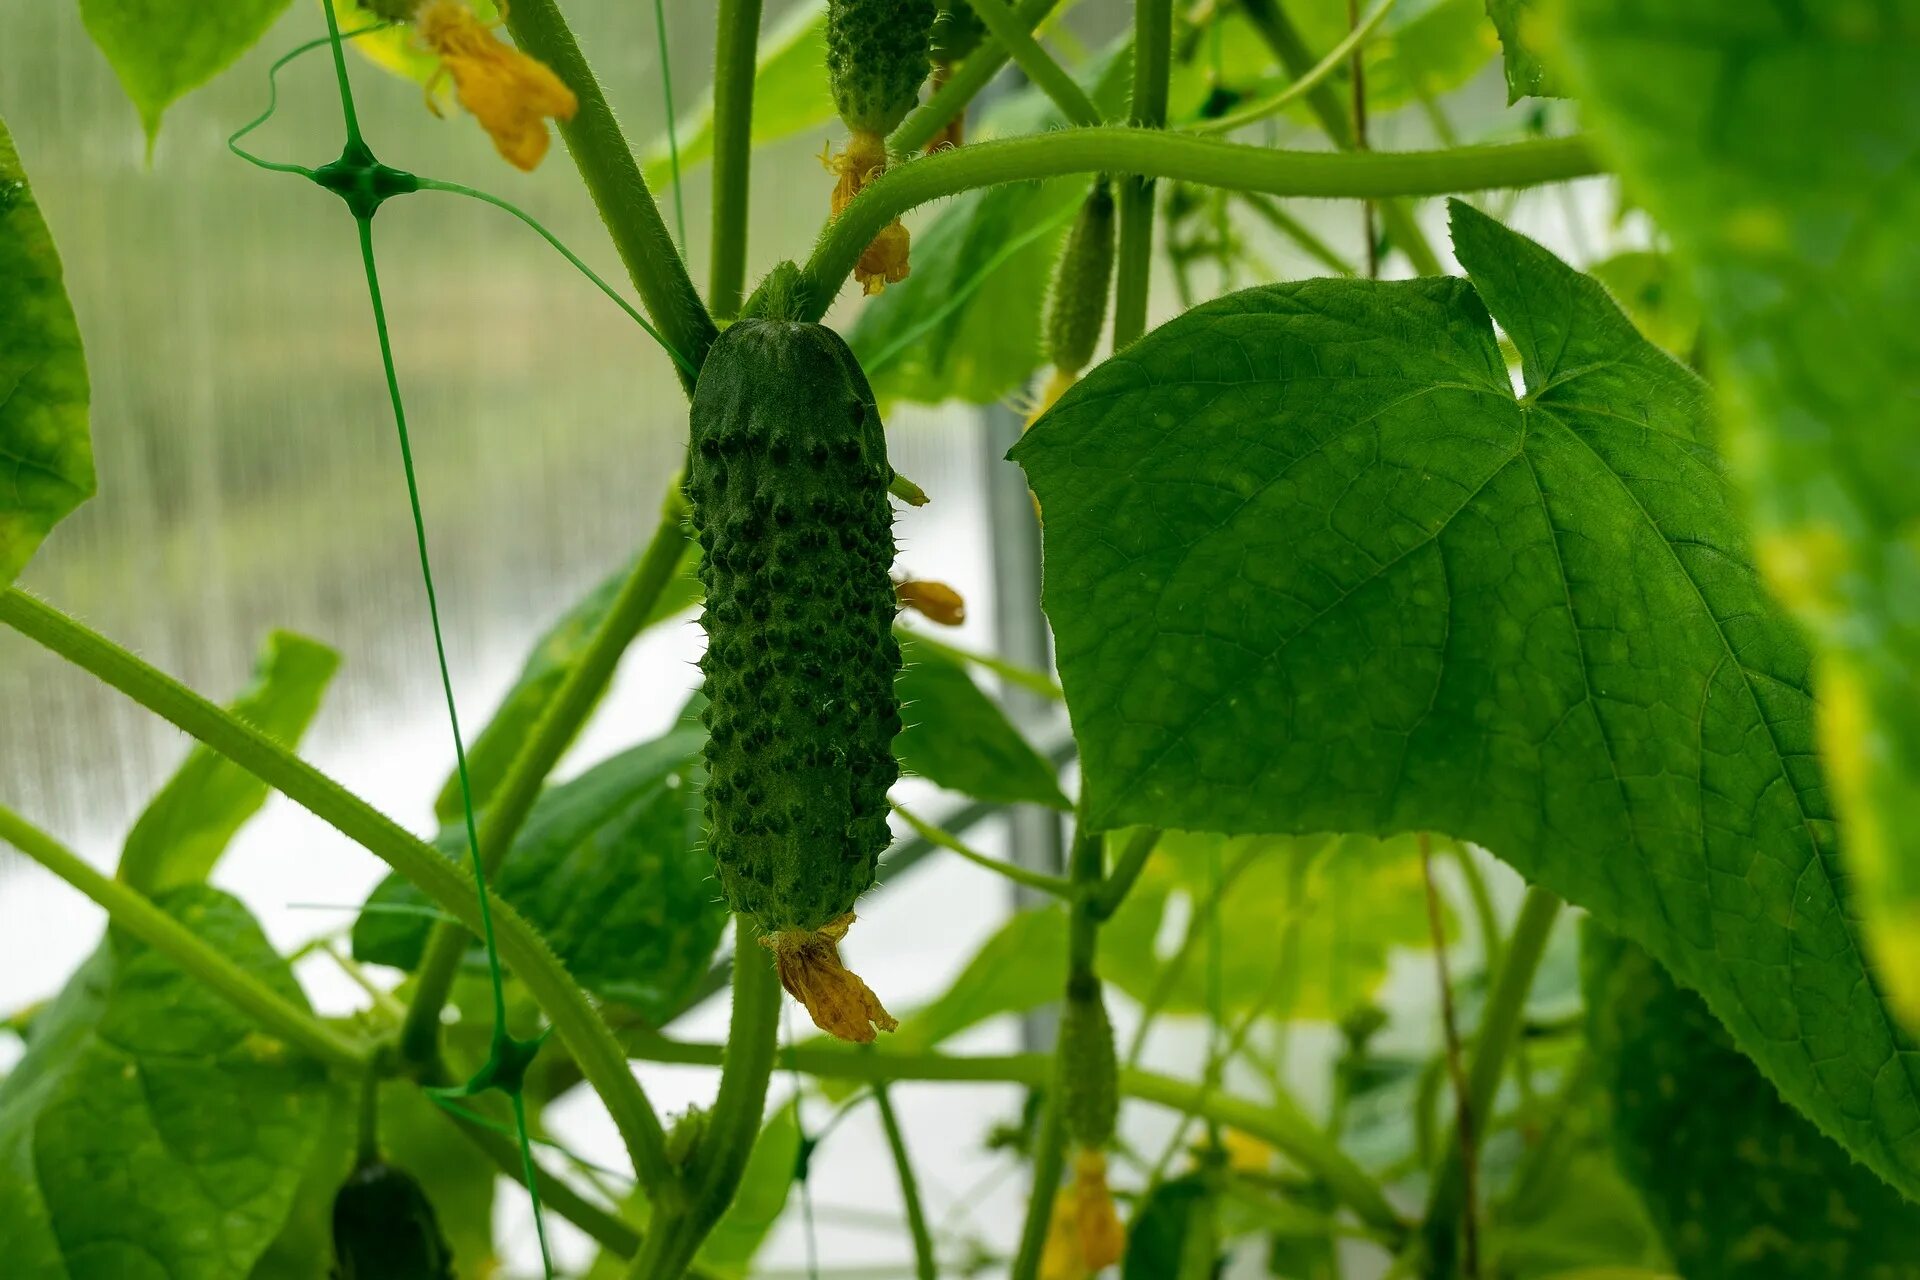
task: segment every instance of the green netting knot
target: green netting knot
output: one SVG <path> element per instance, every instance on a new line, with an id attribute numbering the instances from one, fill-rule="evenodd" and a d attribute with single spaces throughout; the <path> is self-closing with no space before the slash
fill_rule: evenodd
<path id="1" fill-rule="evenodd" d="M 311 175 L 313 181 L 342 198 L 357 219 L 369 221 L 385 200 L 397 195 L 412 193 L 420 189 L 420 179 L 414 174 L 393 168 L 378 161 L 363 140 L 354 137 L 348 141 L 340 158 L 313 171 Z"/>
<path id="2" fill-rule="evenodd" d="M 518 1097 L 524 1088 L 525 1075 L 554 1029 L 550 1027 L 532 1039 L 521 1039 L 499 1030 L 494 1035 L 488 1059 L 465 1084 L 456 1087 L 432 1090 L 439 1097 L 448 1098 L 471 1097 L 494 1089 L 510 1097 Z"/>

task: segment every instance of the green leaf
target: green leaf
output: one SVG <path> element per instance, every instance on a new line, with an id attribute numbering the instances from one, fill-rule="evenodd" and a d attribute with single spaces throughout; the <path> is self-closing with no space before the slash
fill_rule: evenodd
<path id="1" fill-rule="evenodd" d="M 1527 96 L 1565 96 L 1559 80 L 1540 59 L 1547 3 L 1543 0 L 1485 0 L 1486 10 L 1498 31 L 1503 50 L 1509 105 Z"/>
<path id="2" fill-rule="evenodd" d="M 264 804 L 270 789 L 253 775 L 204 746 L 195 746 L 179 769 L 138 817 L 122 849 L 119 878 L 149 894 L 205 880 L 238 830 Z M 271 632 L 256 663 L 253 682 L 228 708 L 231 712 L 285 747 L 295 747 L 316 713 L 339 661 L 337 653 L 326 645 L 291 632 Z"/>
<path id="3" fill-rule="evenodd" d="M 705 974 L 728 915 L 712 883 L 712 863 L 701 842 L 698 754 L 704 734 L 697 726 L 684 726 L 611 758 L 541 795 L 500 869 L 494 889 L 533 923 L 576 979 L 595 994 L 632 1005 L 654 1020 L 673 1015 Z M 420 890 L 391 875 L 376 888 L 353 929 L 353 955 L 365 962 L 410 969 L 418 965 L 433 921 L 418 912 L 429 904 Z M 443 832 L 440 844 L 453 858 L 467 858 L 464 828 L 456 825 Z M 476 945 L 471 957 L 477 964 L 485 954 Z"/>
<path id="4" fill-rule="evenodd" d="M 833 122 L 837 115 L 824 70 L 826 59 L 826 0 L 807 0 L 788 9 L 778 26 L 759 40 L 755 74 L 751 142 L 757 148 Z M 712 158 L 713 100 L 710 86 L 700 104 L 680 118 L 675 137 L 682 174 Z M 672 183 L 672 153 L 664 135 L 648 147 L 643 162 L 643 177 L 656 192 Z M 826 214 L 832 181 L 822 174 L 818 203 L 821 218 Z"/>
<path id="5" fill-rule="evenodd" d="M 1048 285 L 1068 228 L 1092 183 L 1077 177 L 983 188 L 960 195 L 913 235 L 911 276 L 864 303 L 847 338 L 880 401 L 991 403 L 1020 390 L 1043 362 L 1042 322 Z M 975 132 L 980 137 L 1041 131 L 1064 124 L 1055 106 L 1035 89 L 1027 89 L 990 115 Z M 1123 106 L 1132 66 L 1123 43 L 1095 61 L 1081 78 L 1097 106 L 1108 112 Z"/>
<path id="6" fill-rule="evenodd" d="M 4 122 L 0 122 L 0 590 L 9 587 L 52 527 L 94 493 L 95 479 L 88 425 L 89 383 L 80 334 L 65 291 L 60 261 Z"/>
<path id="7" fill-rule="evenodd" d="M 1229 838 L 1169 831 L 1162 839 L 1125 904 L 1101 933 L 1101 975 L 1143 1002 L 1166 987 L 1160 1006 L 1165 1013 L 1221 1015 L 1231 1021 L 1257 1009 L 1277 1017 L 1335 1021 L 1374 994 L 1385 976 L 1390 948 L 1430 946 L 1422 869 L 1413 837 L 1380 840 L 1364 836 L 1260 837 Z M 1156 948 L 1178 900 L 1196 935 L 1196 952 L 1176 971 Z M 1218 1001 L 1211 983 L 1212 937 L 1218 939 Z M 1203 906 L 1218 899 L 1203 918 Z"/>
<path id="8" fill-rule="evenodd" d="M 894 749 L 903 769 L 957 792 L 993 803 L 1038 803 L 1065 810 L 1070 805 L 1060 789 L 1054 771 L 1008 721 L 1003 711 L 975 684 L 962 665 L 939 648 L 919 643 L 906 631 L 897 631 L 904 665 L 896 683 L 906 726 L 895 740 Z"/>
<path id="9" fill-rule="evenodd" d="M 1456 202 L 1454 248 L 1473 280 L 1312 281 L 1253 289 L 1188 312 L 1091 374 L 1014 448 L 1046 512 L 1046 602 L 1082 758 L 1086 820 L 1099 829 L 1139 824 L 1240 833 L 1441 831 L 1479 844 L 1647 947 L 1705 998 L 1794 1104 L 1897 1186 L 1920 1190 L 1920 1065 L 1878 997 L 1848 923 L 1833 825 L 1814 752 L 1808 658 L 1795 630 L 1773 612 L 1751 567 L 1695 377 L 1640 337 L 1596 284 L 1498 223 Z M 1528 391 L 1516 399 L 1487 312 L 1519 349 Z"/>
<path id="10" fill-rule="evenodd" d="M 0 1239 L 6 1242 L 8 1274 L 55 1280 L 226 1280 L 245 1275 L 278 1231 L 330 1112 L 325 1070 L 251 1026 L 244 1016 L 171 962 L 137 942 L 110 933 L 37 1023 L 27 1055 L 0 1088 Z M 162 895 L 159 904 L 286 999 L 307 1007 L 291 972 L 238 901 L 202 885 Z"/>
<path id="11" fill-rule="evenodd" d="M 789 1102 L 766 1121 L 755 1144 L 734 1199 L 698 1252 L 697 1270 L 724 1280 L 744 1280 L 750 1273 L 754 1259 L 784 1209 L 797 1173 L 802 1143 L 796 1102 Z"/>
<path id="12" fill-rule="evenodd" d="M 1815 639 L 1823 697 L 1819 738 L 1849 835 L 1850 867 L 1883 979 L 1910 1026 L 1920 1026 L 1920 704 L 1920 437 L 1913 425 L 1920 394 L 1920 128 L 1920 2 L 1754 7 L 1735 0 L 1705 0 L 1684 6 L 1607 2 L 1568 5 L 1567 54 L 1601 141 L 1690 268 L 1708 320 L 1712 355 L 1725 377 L 1729 460 L 1747 489 L 1760 563 L 1772 588 Z"/>
<path id="13" fill-rule="evenodd" d="M 596 630 L 601 625 L 633 568 L 631 562 L 603 579 L 544 632 L 529 654 L 515 682 L 467 752 L 468 771 L 476 812 L 487 807 L 518 752 L 573 669 L 579 664 Z M 689 609 L 700 597 L 697 548 L 690 543 L 677 572 L 670 578 L 642 627 L 651 627 Z M 446 779 L 435 801 L 435 815 L 444 823 L 451 823 L 463 813 L 457 772 Z"/>
<path id="14" fill-rule="evenodd" d="M 80 0 L 80 11 L 86 28 L 111 65 L 140 116 L 150 145 L 158 133 L 163 113 L 171 103 L 207 81 L 252 47 L 285 9 L 289 0 L 220 0 L 216 3 L 159 3 L 154 0 Z"/>
<path id="15" fill-rule="evenodd" d="M 1675 1269 L 1690 1280 L 1850 1280 L 1865 1276 L 1920 1277 L 1920 1207 L 1903 1199 L 1790 1108 L 1694 994 L 1677 987 L 1647 952 L 1590 925 L 1583 935 L 1583 967 L 1589 1011 L 1589 1036 L 1601 1080 L 1608 1089 L 1614 1149 L 1624 1174 L 1637 1186 L 1672 1255 Z"/>
<path id="16" fill-rule="evenodd" d="M 1190 1175 L 1161 1183 L 1137 1213 L 1129 1227 L 1121 1280 L 1210 1280 L 1216 1256 L 1211 1219 L 1213 1194 L 1203 1175 Z"/>

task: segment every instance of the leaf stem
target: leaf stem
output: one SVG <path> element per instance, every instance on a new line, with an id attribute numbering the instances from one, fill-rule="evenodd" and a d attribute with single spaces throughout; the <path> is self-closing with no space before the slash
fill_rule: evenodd
<path id="1" fill-rule="evenodd" d="M 1433 879 L 1430 835 L 1422 830 L 1417 837 L 1421 863 L 1426 907 L 1438 981 L 1446 1068 L 1456 1097 L 1455 1148 L 1460 1168 L 1463 1268 L 1468 1280 L 1477 1280 L 1479 1267 L 1477 1126 L 1481 1119 L 1468 1088 L 1455 1009 L 1450 968 L 1446 954 L 1447 940 L 1438 890 Z"/>
<path id="2" fill-rule="evenodd" d="M 1485 1129 L 1508 1058 L 1519 1037 L 1526 1001 L 1555 920 L 1564 902 L 1547 888 L 1530 885 L 1504 950 L 1505 958 L 1495 979 L 1482 1017 L 1467 1080 L 1467 1106 Z M 1472 1141 L 1469 1134 L 1459 1133 L 1441 1148 L 1445 1154 L 1431 1186 L 1423 1221 L 1423 1247 L 1441 1274 L 1451 1274 L 1454 1265 L 1453 1232 L 1459 1223 L 1466 1190 L 1465 1143 Z"/>
<path id="3" fill-rule="evenodd" d="M 1258 193 L 1239 192 L 1237 197 L 1277 231 L 1291 240 L 1305 253 L 1340 276 L 1354 277 L 1360 274 L 1354 265 L 1343 258 L 1310 229 L 1271 198 Z"/>
<path id="4" fill-rule="evenodd" d="M 1100 112 L 1066 70 L 1043 49 L 1031 33 L 1031 26 L 1003 0 L 965 0 L 974 10 L 992 37 L 1001 43 L 1024 74 L 1050 98 L 1072 124 L 1090 126 L 1102 123 Z"/>
<path id="5" fill-rule="evenodd" d="M 989 34 L 969 57 L 954 69 L 948 80 L 919 107 L 911 112 L 887 139 L 889 153 L 910 154 L 920 152 L 988 84 L 1006 63 L 1010 55 L 1006 46 Z M 1026 0 L 1016 12 L 1017 20 L 1030 32 L 1052 11 L 1059 0 Z"/>
<path id="6" fill-rule="evenodd" d="M 374 1052 L 371 1047 L 330 1027 L 262 983 L 131 886 L 105 875 L 49 834 L 6 807 L 0 805 L 0 837 L 106 910 L 113 924 L 170 959 L 186 973 L 221 996 L 263 1028 L 332 1068 L 365 1074 Z"/>
<path id="7" fill-rule="evenodd" d="M 1150 173 L 1136 172 L 1117 178 L 1118 239 L 1116 248 L 1112 350 L 1117 353 L 1141 336 L 1146 330 L 1151 279 L 1155 181 Z M 1172 0 L 1135 0 L 1134 74 L 1130 123 L 1138 129 L 1161 130 L 1166 122 L 1171 66 Z"/>
<path id="8" fill-rule="evenodd" d="M 0 620 L 133 699 L 295 801 L 385 862 L 474 932 L 482 930 L 476 887 L 472 874 L 261 732 L 77 621 L 14 588 L 0 594 Z M 537 933 L 506 902 L 497 902 L 493 916 L 500 954 L 547 1014 L 583 1074 L 604 1101 L 632 1157 L 638 1177 L 651 1193 L 666 1188 L 673 1179 L 660 1122 L 606 1023 Z"/>
<path id="9" fill-rule="evenodd" d="M 669 347 L 685 355 L 696 371 L 718 332 L 690 280 L 684 264 L 601 87 L 554 0 L 517 0 L 506 10 L 507 24 L 518 46 L 551 68 L 579 100 L 575 117 L 559 126 L 578 168 L 636 288 Z M 682 384 L 690 391 L 695 377 L 682 369 Z"/>
<path id="10" fill-rule="evenodd" d="M 762 12 L 762 0 L 718 0 L 714 75 L 713 144 L 709 304 L 717 318 L 731 318 L 738 313 L 743 296 L 747 250 L 752 119 L 758 35 Z"/>
<path id="11" fill-rule="evenodd" d="M 746 916 L 736 916 L 732 1009 L 727 1040 L 721 1056 L 721 1077 L 716 1097 L 687 1174 L 688 1202 L 676 1211 L 656 1211 L 645 1246 L 627 1271 L 628 1280 L 675 1280 L 686 1272 L 699 1248 L 731 1204 L 759 1133 L 777 1048 L 782 989 L 771 954 L 759 944 L 759 931 Z"/>
<path id="12" fill-rule="evenodd" d="M 899 1179 L 903 1205 L 914 1249 L 917 1280 L 937 1280 L 937 1266 L 933 1241 L 927 1223 L 915 1175 L 902 1130 L 892 1105 L 888 1085 L 877 1080 L 871 1088 Z"/>
<path id="13" fill-rule="evenodd" d="M 621 1257 L 631 1257 L 639 1250 L 642 1236 L 633 1226 L 587 1199 L 561 1178 L 544 1169 L 538 1179 L 543 1204 L 577 1227 L 604 1248 Z M 523 1186 L 527 1183 L 525 1168 L 518 1142 L 464 1114 L 441 1108 L 442 1114 L 502 1172 Z"/>
<path id="14" fill-rule="evenodd" d="M 482 870 L 489 877 L 496 875 L 550 773 L 608 687 L 620 658 L 643 626 L 677 568 L 685 547 L 685 501 L 677 478 L 668 487 L 655 532 L 590 641 L 568 673 L 514 759 L 488 805 L 478 836 Z M 422 1072 L 433 1072 L 438 1065 L 440 1017 L 468 943 L 469 933 L 460 926 L 444 922 L 434 927 L 416 974 L 415 990 L 400 1037 L 401 1055 Z"/>
<path id="15" fill-rule="evenodd" d="M 1104 126 L 972 144 L 888 168 L 824 229 L 806 266 L 805 320 L 822 316 L 867 244 L 888 223 L 913 207 L 964 191 L 1004 183 L 1090 172 L 1149 175 L 1226 189 L 1329 198 L 1375 198 L 1398 194 L 1435 194 L 1500 187 L 1526 187 L 1599 173 L 1601 165 L 1579 136 L 1421 152 L 1324 153 L 1272 149 L 1127 126 Z"/>
<path id="16" fill-rule="evenodd" d="M 1136 830 L 1120 853 L 1113 868 L 1094 892 L 1092 909 L 1098 920 L 1103 922 L 1111 918 L 1131 891 L 1162 835 L 1158 828 L 1144 827 Z"/>
<path id="17" fill-rule="evenodd" d="M 937 846 L 948 850 L 985 869 L 1002 876 L 1011 881 L 1064 900 L 1073 897 L 1074 887 L 1068 880 L 990 857 L 968 846 L 957 837 L 922 819 L 900 804 L 890 800 L 891 809 L 921 838 Z"/>

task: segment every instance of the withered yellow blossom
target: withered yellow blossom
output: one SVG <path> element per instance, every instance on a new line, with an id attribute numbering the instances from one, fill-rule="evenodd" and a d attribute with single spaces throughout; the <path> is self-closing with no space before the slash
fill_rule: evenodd
<path id="1" fill-rule="evenodd" d="M 1040 1265 L 1041 1280 L 1084 1280 L 1121 1261 L 1125 1251 L 1125 1232 L 1107 1182 L 1105 1154 L 1095 1150 L 1081 1149 L 1075 1155 L 1073 1182 L 1056 1197 Z"/>
<path id="2" fill-rule="evenodd" d="M 891 1032 L 899 1026 L 864 981 L 844 965 L 836 949 L 856 919 L 850 911 L 817 931 L 794 929 L 764 936 L 759 941 L 774 953 L 779 976 L 785 990 L 803 1004 L 817 1027 L 840 1039 L 857 1043 L 870 1043 L 875 1037 L 875 1028 Z"/>
<path id="3" fill-rule="evenodd" d="M 884 139 L 872 133 L 853 132 L 845 152 L 823 155 L 823 164 L 837 176 L 830 206 L 831 215 L 837 218 L 861 190 L 885 170 L 887 160 Z M 861 254 L 854 273 L 866 295 L 878 294 L 888 284 L 903 281 L 909 274 L 910 235 L 902 223 L 897 218 L 880 231 Z"/>
<path id="4" fill-rule="evenodd" d="M 958 626 L 964 623 L 966 614 L 965 601 L 958 591 L 946 583 L 932 580 L 906 579 L 896 583 L 896 595 L 902 607 L 917 611 L 935 623 L 946 626 Z"/>
<path id="5" fill-rule="evenodd" d="M 422 41 L 439 59 L 439 71 L 453 78 L 458 100 L 487 130 L 501 155 L 521 170 L 532 171 L 551 145 L 547 119 L 571 120 L 578 106 L 574 93 L 545 64 L 498 39 L 493 24 L 486 23 L 458 0 L 427 0 L 415 13 L 414 23 Z M 430 83 L 427 104 L 438 113 Z"/>

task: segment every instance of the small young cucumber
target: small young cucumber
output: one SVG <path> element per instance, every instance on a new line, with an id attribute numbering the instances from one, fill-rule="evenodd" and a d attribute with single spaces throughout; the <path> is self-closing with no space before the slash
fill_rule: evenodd
<path id="1" fill-rule="evenodd" d="M 1092 361 L 1104 326 L 1115 252 L 1115 205 L 1108 180 L 1101 178 L 1086 197 L 1065 242 L 1052 279 L 1046 317 L 1046 353 L 1057 370 L 1075 375 Z"/>
<path id="2" fill-rule="evenodd" d="M 454 1280 L 452 1253 L 439 1228 L 432 1204 L 418 1182 L 402 1169 L 376 1159 L 360 1164 L 337 1191 L 332 1210 L 335 1280 Z"/>
<path id="3" fill-rule="evenodd" d="M 1071 981 L 1060 1024 L 1060 1093 L 1062 1114 L 1067 1134 L 1081 1148 L 1097 1151 L 1108 1145 L 1114 1137 L 1119 1104 L 1118 1069 L 1113 1032 L 1098 980 L 1089 976 Z"/>
<path id="4" fill-rule="evenodd" d="M 752 317 L 735 322 L 713 345 L 699 378 L 691 413 L 690 495 L 705 588 L 706 814 L 721 887 L 733 909 L 754 919 L 779 962 L 783 981 L 824 1030 L 861 1042 L 894 1023 L 863 983 L 840 964 L 836 945 L 850 924 L 855 900 L 873 883 L 878 856 L 889 841 L 887 792 L 899 774 L 891 743 L 902 726 L 894 683 L 901 655 L 891 628 L 898 606 L 890 571 L 894 553 L 888 487 L 892 475 L 874 396 L 845 341 L 822 325 Z"/>
<path id="5" fill-rule="evenodd" d="M 930 70 L 930 37 L 937 11 L 935 0 L 829 0 L 827 23 L 827 63 L 831 90 L 840 116 L 851 132 L 884 136 L 894 128 L 916 104 L 918 93 Z"/>

